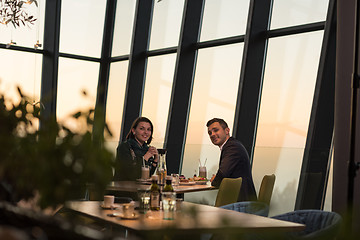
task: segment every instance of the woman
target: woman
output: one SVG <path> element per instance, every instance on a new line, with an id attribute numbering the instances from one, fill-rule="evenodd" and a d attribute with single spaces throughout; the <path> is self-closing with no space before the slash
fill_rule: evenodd
<path id="1" fill-rule="evenodd" d="M 145 117 L 138 117 L 133 123 L 129 132 L 126 137 L 126 141 L 122 142 L 117 148 L 117 156 L 115 166 L 115 172 L 114 179 L 115 181 L 124 180 L 135 180 L 141 178 L 141 167 L 144 165 L 148 166 L 150 170 L 150 175 L 152 175 L 156 168 L 159 157 L 158 150 L 154 147 L 148 145 L 151 143 L 153 131 L 153 125 L 149 119 Z"/>

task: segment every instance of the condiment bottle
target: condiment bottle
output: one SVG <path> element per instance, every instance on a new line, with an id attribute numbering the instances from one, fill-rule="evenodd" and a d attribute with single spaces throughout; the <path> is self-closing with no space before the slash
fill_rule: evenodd
<path id="1" fill-rule="evenodd" d="M 172 186 L 172 176 L 166 176 L 166 183 L 164 187 L 163 192 L 174 192 L 174 190 Z"/>
<path id="2" fill-rule="evenodd" d="M 156 211 L 160 210 L 160 189 L 158 183 L 158 177 L 157 175 L 153 175 L 152 178 L 152 184 L 150 188 L 150 209 L 154 211 Z"/>

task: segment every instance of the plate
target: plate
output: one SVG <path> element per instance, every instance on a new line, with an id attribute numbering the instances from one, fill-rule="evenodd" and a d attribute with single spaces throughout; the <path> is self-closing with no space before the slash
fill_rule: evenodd
<path id="1" fill-rule="evenodd" d="M 150 179 L 136 179 L 136 181 L 142 184 L 151 184 L 152 182 L 152 180 Z"/>
<path id="2" fill-rule="evenodd" d="M 197 183 L 195 182 L 180 182 L 179 185 L 188 186 L 194 185 Z"/>
<path id="3" fill-rule="evenodd" d="M 207 183 L 207 181 L 195 181 L 196 185 L 206 185 Z"/>

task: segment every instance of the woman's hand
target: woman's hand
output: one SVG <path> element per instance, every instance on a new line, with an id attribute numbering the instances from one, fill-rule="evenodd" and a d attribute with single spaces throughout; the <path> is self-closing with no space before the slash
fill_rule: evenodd
<path id="1" fill-rule="evenodd" d="M 143 157 L 145 157 L 143 158 L 147 161 L 152 157 L 154 157 L 154 161 L 157 162 L 158 162 L 158 152 L 156 148 L 152 146 L 150 146 L 148 150 Z"/>

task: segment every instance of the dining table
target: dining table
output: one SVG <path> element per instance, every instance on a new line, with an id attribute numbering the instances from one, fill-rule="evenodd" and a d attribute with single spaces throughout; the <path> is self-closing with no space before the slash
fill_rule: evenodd
<path id="1" fill-rule="evenodd" d="M 111 191 L 133 192 L 136 192 L 140 190 L 145 190 L 149 189 L 151 184 L 150 181 L 111 181 L 106 188 L 106 190 Z M 193 182 L 179 183 L 179 185 L 173 185 L 174 191 L 178 194 L 182 194 L 186 193 L 204 191 L 213 190 L 217 189 L 216 187 L 212 186 L 210 181 L 206 182 Z"/>
<path id="2" fill-rule="evenodd" d="M 182 202 L 176 211 L 173 220 L 167 220 L 163 219 L 163 211 L 148 211 L 142 214 L 135 212 L 133 219 L 125 219 L 121 218 L 121 208 L 114 207 L 111 209 L 103 209 L 101 206 L 101 201 L 70 201 L 65 204 L 65 208 L 71 211 L 96 220 L 112 227 L 124 229 L 135 239 L 158 239 L 166 236 L 170 239 L 181 239 L 188 238 L 195 239 L 200 238 L 204 234 L 214 234 L 214 236 L 243 236 L 243 234 L 280 234 L 288 232 L 305 230 L 305 225 L 276 219 L 224 209 L 212 206 L 186 202 Z"/>

